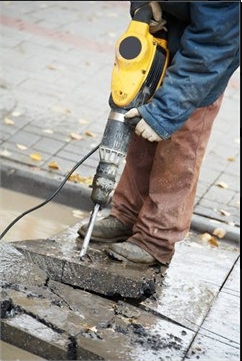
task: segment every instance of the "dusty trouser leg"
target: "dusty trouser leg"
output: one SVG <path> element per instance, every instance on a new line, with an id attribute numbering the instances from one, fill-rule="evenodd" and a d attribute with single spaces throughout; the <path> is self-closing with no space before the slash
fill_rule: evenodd
<path id="1" fill-rule="evenodd" d="M 115 216 L 127 226 L 132 228 L 138 219 L 138 215 L 149 193 L 149 180 L 157 144 L 156 142 L 152 143 L 134 134 L 131 140 L 124 169 L 113 196 L 112 201 L 112 207 L 111 214 Z"/>
<path id="2" fill-rule="evenodd" d="M 213 123 L 219 110 L 222 100 L 222 95 L 213 105 L 196 110 L 181 129 L 174 133 L 170 139 L 155 144 L 140 140 L 140 144 L 132 144 L 131 149 L 124 172 L 114 194 L 112 214 L 127 224 L 133 224 L 133 236 L 129 240 L 147 251 L 161 263 L 169 262 L 174 254 L 175 243 L 185 238 L 190 227 L 198 179 L 207 144 L 211 133 Z M 139 156 L 140 152 L 144 156 Z"/>

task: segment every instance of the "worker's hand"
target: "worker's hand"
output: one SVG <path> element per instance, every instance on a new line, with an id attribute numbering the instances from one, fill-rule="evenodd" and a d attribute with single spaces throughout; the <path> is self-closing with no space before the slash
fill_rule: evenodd
<path id="1" fill-rule="evenodd" d="M 165 26 L 166 22 L 167 21 L 162 18 L 162 10 L 158 1 L 152 1 L 148 3 L 151 7 L 153 15 L 153 19 L 151 19 L 150 24 L 150 33 L 154 34 L 155 33 L 162 29 L 167 30 Z M 141 9 L 139 7 L 135 12 L 135 13 Z"/>
<path id="2" fill-rule="evenodd" d="M 138 123 L 135 128 L 135 133 L 140 136 L 141 136 L 151 142 L 158 142 L 162 140 L 162 138 L 146 123 L 144 119 L 141 119 Z M 128 111 L 128 112 L 124 114 L 125 119 L 130 118 L 139 117 L 140 115 L 137 109 L 138 108 L 133 108 Z"/>

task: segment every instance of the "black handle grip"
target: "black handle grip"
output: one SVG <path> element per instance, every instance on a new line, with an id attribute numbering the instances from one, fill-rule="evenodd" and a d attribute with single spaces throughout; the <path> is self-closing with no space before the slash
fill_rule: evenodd
<path id="1" fill-rule="evenodd" d="M 134 129 L 138 123 L 141 119 L 141 117 L 135 116 L 137 117 L 129 118 L 125 118 L 124 116 L 125 123 L 130 127 Z"/>
<path id="2" fill-rule="evenodd" d="M 145 4 L 147 5 L 143 5 L 135 14 L 134 13 L 133 20 L 138 21 L 140 22 L 149 24 L 151 19 L 153 15 L 152 10 L 149 4 Z"/>

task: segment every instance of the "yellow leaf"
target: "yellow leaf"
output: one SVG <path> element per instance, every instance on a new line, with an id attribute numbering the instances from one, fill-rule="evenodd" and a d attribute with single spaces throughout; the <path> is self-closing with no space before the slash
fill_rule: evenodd
<path id="1" fill-rule="evenodd" d="M 228 188 L 228 186 L 225 182 L 220 182 L 216 184 L 218 186 L 222 188 L 226 188 L 224 189 Z"/>
<path id="2" fill-rule="evenodd" d="M 4 123 L 7 125 L 13 125 L 16 123 L 14 121 L 7 117 L 4 118 Z"/>
<path id="3" fill-rule="evenodd" d="M 12 116 L 17 117 L 19 117 L 22 113 L 20 111 L 16 110 L 12 112 Z"/>
<path id="4" fill-rule="evenodd" d="M 72 174 L 69 178 L 69 180 L 75 182 L 75 183 L 79 183 L 89 185 L 93 184 L 92 183 L 92 179 L 94 178 L 90 177 L 83 177 L 76 173 L 77 174 Z"/>
<path id="5" fill-rule="evenodd" d="M 80 140 L 84 138 L 80 135 L 76 133 L 72 132 L 70 135 L 72 139 L 76 140 Z"/>
<path id="6" fill-rule="evenodd" d="M 16 147 L 21 150 L 25 150 L 28 148 L 24 145 L 20 144 L 16 144 Z"/>
<path id="7" fill-rule="evenodd" d="M 53 134 L 53 130 L 49 129 L 44 129 L 43 132 L 47 134 Z"/>
<path id="8" fill-rule="evenodd" d="M 220 213 L 225 216 L 230 216 L 230 213 L 224 210 L 220 210 Z"/>
<path id="9" fill-rule="evenodd" d="M 213 235 L 218 236 L 216 237 L 223 238 L 225 236 L 226 232 L 225 230 L 220 228 L 216 228 L 213 232 Z"/>
<path id="10" fill-rule="evenodd" d="M 212 237 L 209 233 L 205 233 L 200 236 L 200 238 L 203 240 L 201 241 L 205 241 L 208 242 Z"/>
<path id="11" fill-rule="evenodd" d="M 212 244 L 210 245 L 214 246 L 218 247 L 219 244 L 216 238 L 215 237 L 211 237 L 208 242 L 210 243 L 208 244 Z"/>
<path id="12" fill-rule="evenodd" d="M 79 121 L 79 124 L 87 124 L 90 122 L 84 119 L 79 119 L 78 123 Z"/>
<path id="13" fill-rule="evenodd" d="M 41 161 L 42 160 L 42 156 L 38 153 L 33 153 L 31 154 L 30 155 L 31 159 L 33 159 L 35 161 Z"/>
<path id="14" fill-rule="evenodd" d="M 235 161 L 235 157 L 228 157 L 227 160 L 232 162 Z"/>
<path id="15" fill-rule="evenodd" d="M 66 108 L 63 108 L 58 106 L 54 106 L 53 108 L 52 106 L 52 110 L 58 113 L 65 114 L 70 114 L 71 112 L 71 110 Z"/>
<path id="16" fill-rule="evenodd" d="M 52 70 L 56 70 L 57 68 L 55 65 L 51 64 L 49 66 L 48 64 L 48 69 Z"/>
<path id="17" fill-rule="evenodd" d="M 86 135 L 90 137 L 96 137 L 96 134 L 91 131 L 86 131 L 85 134 Z"/>
<path id="18" fill-rule="evenodd" d="M 10 157 L 11 155 L 11 153 L 6 149 L 4 149 L 4 150 L 0 152 L 0 155 L 6 157 Z"/>
<path id="19" fill-rule="evenodd" d="M 48 165 L 49 168 L 54 169 L 59 169 L 59 167 L 57 163 L 58 162 L 53 161 L 54 162 L 50 162 Z"/>

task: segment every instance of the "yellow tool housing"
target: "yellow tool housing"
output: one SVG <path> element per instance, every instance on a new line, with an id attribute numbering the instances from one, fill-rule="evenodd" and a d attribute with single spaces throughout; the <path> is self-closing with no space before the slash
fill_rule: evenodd
<path id="1" fill-rule="evenodd" d="M 167 48 L 167 42 L 165 39 L 155 38 L 149 31 L 149 24 L 134 20 L 132 20 L 127 30 L 117 41 L 115 51 L 115 61 L 112 73 L 111 88 L 112 99 L 115 105 L 121 108 L 126 108 L 131 106 L 140 106 L 143 102 L 142 92 L 149 92 L 148 101 L 153 95 L 155 90 L 161 85 L 169 59 L 169 52 Z"/>

